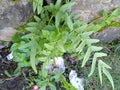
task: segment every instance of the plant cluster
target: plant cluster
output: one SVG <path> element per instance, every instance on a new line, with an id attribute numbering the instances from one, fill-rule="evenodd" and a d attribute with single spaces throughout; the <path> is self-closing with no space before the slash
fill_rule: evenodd
<path id="1" fill-rule="evenodd" d="M 33 6 L 34 12 L 37 12 L 37 15 L 34 16 L 34 21 L 27 23 L 27 27 L 25 28 L 26 32 L 26 34 L 21 37 L 20 36 L 19 42 L 17 42 L 13 44 L 11 49 L 13 53 L 14 57 L 14 61 L 18 62 L 18 67 L 15 72 L 17 72 L 23 67 L 31 66 L 35 73 L 39 73 L 40 79 L 41 79 L 38 85 L 40 86 L 40 90 L 45 90 L 46 86 L 50 86 L 51 90 L 56 90 L 56 87 L 49 81 L 55 77 L 55 79 L 62 82 L 64 87 L 66 90 L 70 90 L 70 88 L 75 89 L 72 85 L 67 82 L 63 75 L 57 72 L 55 72 L 52 76 L 48 74 L 45 68 L 45 66 L 49 65 L 50 59 L 54 59 L 56 57 L 60 57 L 66 52 L 75 54 L 77 56 L 78 60 L 82 62 L 82 63 L 81 67 L 85 67 L 86 63 L 92 58 L 91 70 L 88 76 L 91 76 L 94 72 L 96 68 L 97 65 L 98 69 L 98 76 L 99 74 L 101 85 L 102 83 L 102 74 L 105 74 L 111 83 L 114 90 L 114 83 L 112 77 L 109 72 L 108 69 L 112 69 L 109 65 L 104 62 L 102 57 L 107 56 L 107 54 L 102 52 L 101 53 L 102 47 L 96 45 L 94 45 L 100 41 L 97 39 L 92 39 L 90 36 L 94 33 L 106 27 L 106 26 L 110 26 L 114 19 L 120 15 L 120 8 L 118 8 L 111 13 L 110 15 L 105 12 L 103 12 L 103 17 L 99 19 L 88 24 L 82 22 L 78 20 L 78 16 L 77 16 L 70 12 L 70 8 L 76 3 L 72 2 L 68 2 L 62 5 L 62 3 L 61 5 L 62 0 L 57 0 L 55 4 L 51 3 L 49 5 L 43 6 L 43 0 L 34 0 L 33 2 Z M 42 61 L 42 65 L 40 71 L 39 71 L 36 66 Z"/>

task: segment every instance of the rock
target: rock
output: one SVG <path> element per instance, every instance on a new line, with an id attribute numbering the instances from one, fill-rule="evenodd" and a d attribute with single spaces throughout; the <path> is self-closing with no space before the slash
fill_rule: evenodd
<path id="1" fill-rule="evenodd" d="M 103 31 L 95 33 L 96 34 L 93 34 L 92 38 L 95 38 L 100 40 L 101 42 L 108 43 L 112 42 L 114 40 L 119 39 L 120 41 L 120 27 L 118 28 L 109 28 Z"/>
<path id="2" fill-rule="evenodd" d="M 77 72 L 75 70 L 71 70 L 69 74 L 69 79 L 71 84 L 78 90 L 84 90 L 84 78 L 81 78 L 77 77 Z"/>
<path id="3" fill-rule="evenodd" d="M 107 10 L 105 11 L 109 12 L 114 9 L 120 6 L 120 1 L 118 0 L 71 0 L 76 2 L 76 5 L 73 6 L 71 10 L 73 10 L 71 11 L 77 14 L 81 14 L 80 15 L 79 19 L 86 22 L 89 22 L 96 18 L 101 16 L 101 14 L 100 14 L 102 10 Z"/>
<path id="4" fill-rule="evenodd" d="M 56 57 L 53 59 L 51 59 L 49 65 L 48 65 L 45 67 L 47 72 L 50 74 L 55 73 L 53 72 L 57 71 L 61 73 L 64 73 L 65 71 L 64 59 L 61 57 Z"/>
<path id="5" fill-rule="evenodd" d="M 0 30 L 0 40 L 5 41 L 11 41 L 11 40 L 13 36 L 17 31 L 17 30 L 11 27 L 6 27 Z"/>
<path id="6" fill-rule="evenodd" d="M 79 14 L 80 15 L 79 19 L 83 21 L 88 23 L 89 22 L 90 22 L 95 19 L 101 16 L 101 11 L 104 10 L 108 12 L 109 12 L 114 9 L 118 7 L 120 7 L 120 1 L 118 0 L 71 0 L 77 2 L 76 5 L 73 6 L 71 10 L 76 14 Z M 94 38 L 100 39 L 101 42 L 111 42 L 116 39 L 120 39 L 120 28 L 109 28 L 101 32 L 99 32 L 93 35 L 93 39 Z M 120 21 L 119 19 L 116 19 L 116 21 Z"/>
<path id="7" fill-rule="evenodd" d="M 0 3 L 0 30 L 4 28 L 5 27 L 11 27 L 15 28 L 25 23 L 26 23 L 26 21 L 33 15 L 33 11 L 32 6 L 28 1 L 30 0 L 21 0 L 17 2 L 13 2 L 12 0 L 1 0 Z"/>

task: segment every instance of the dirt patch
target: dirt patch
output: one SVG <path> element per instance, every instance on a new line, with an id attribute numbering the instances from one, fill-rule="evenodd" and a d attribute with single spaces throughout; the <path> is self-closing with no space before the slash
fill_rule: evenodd
<path id="1" fill-rule="evenodd" d="M 23 76 L 23 75 L 18 76 L 14 76 L 10 77 L 7 75 L 6 75 L 5 71 L 7 71 L 11 76 L 14 72 L 14 71 L 17 67 L 17 63 L 12 61 L 8 61 L 6 57 L 10 52 L 10 48 L 9 50 L 10 47 L 2 47 L 4 48 L 0 48 L 0 90 L 24 90 L 24 88 L 27 83 L 27 82 Z"/>
<path id="2" fill-rule="evenodd" d="M 23 76 L 21 75 L 15 78 L 9 78 L 9 80 L 5 80 L 1 85 L 0 83 L 0 90 L 24 90 L 25 85 L 27 85 L 27 83 Z"/>

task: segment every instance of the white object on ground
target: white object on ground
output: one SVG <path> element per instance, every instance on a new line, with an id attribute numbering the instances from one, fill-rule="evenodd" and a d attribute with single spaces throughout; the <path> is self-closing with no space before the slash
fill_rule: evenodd
<path id="1" fill-rule="evenodd" d="M 11 53 L 7 55 L 7 60 L 10 61 L 13 59 L 13 52 L 11 52 Z"/>
<path id="2" fill-rule="evenodd" d="M 64 59 L 61 57 L 55 57 L 55 58 L 50 60 L 50 63 L 47 67 L 46 65 L 46 69 L 48 73 L 54 73 L 52 72 L 57 71 L 63 73 L 65 72 L 65 70 Z"/>
<path id="3" fill-rule="evenodd" d="M 71 72 L 69 74 L 69 78 L 70 82 L 73 86 L 79 90 L 84 90 L 84 85 L 83 82 L 84 84 L 84 79 L 83 78 L 79 78 L 78 79 L 77 74 L 75 70 L 71 70 Z"/>

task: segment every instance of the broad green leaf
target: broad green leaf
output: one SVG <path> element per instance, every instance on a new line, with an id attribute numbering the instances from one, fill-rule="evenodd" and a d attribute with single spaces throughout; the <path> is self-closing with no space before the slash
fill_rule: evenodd
<path id="1" fill-rule="evenodd" d="M 82 66 L 80 67 L 84 67 L 90 56 L 91 52 L 91 48 L 88 48 L 87 52 L 86 53 L 82 62 Z"/>
<path id="2" fill-rule="evenodd" d="M 105 69 L 107 68 L 103 68 L 103 72 L 107 77 L 111 83 L 112 85 L 113 90 L 114 90 L 114 83 L 112 77 L 108 71 L 108 70 Z"/>
<path id="3" fill-rule="evenodd" d="M 66 21 L 68 26 L 70 30 L 73 30 L 73 23 L 70 16 L 67 16 Z"/>

